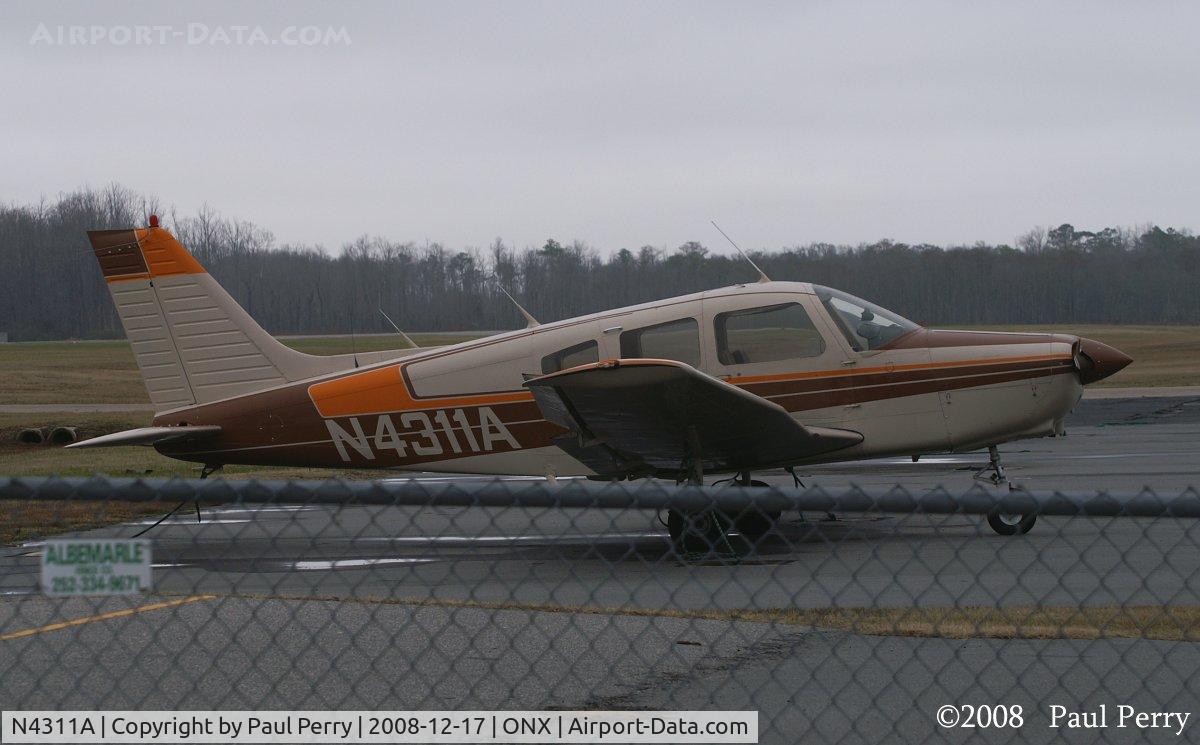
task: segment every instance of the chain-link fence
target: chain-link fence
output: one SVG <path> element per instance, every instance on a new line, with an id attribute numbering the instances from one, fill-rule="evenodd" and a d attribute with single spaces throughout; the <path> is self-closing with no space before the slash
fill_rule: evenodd
<path id="1" fill-rule="evenodd" d="M 0 498 L 12 528 L 0 575 L 0 709 L 353 709 L 357 710 L 564 709 L 758 710 L 761 742 L 999 741 L 1194 739 L 1200 664 L 1200 493 L 1089 494 L 998 490 L 813 489 L 526 480 L 400 480 L 388 482 L 268 482 L 0 479 Z M 43 587 L 48 572 L 69 573 L 72 556 L 45 536 L 53 530 L 103 546 L 106 538 L 144 538 L 153 575 L 140 595 L 96 595 L 81 587 Z"/>

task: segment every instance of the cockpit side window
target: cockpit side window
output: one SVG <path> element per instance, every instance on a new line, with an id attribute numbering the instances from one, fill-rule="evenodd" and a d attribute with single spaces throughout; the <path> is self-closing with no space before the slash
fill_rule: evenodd
<path id="1" fill-rule="evenodd" d="M 622 358 L 651 358 L 676 360 L 696 367 L 700 367 L 700 343 L 698 322 L 693 318 L 686 318 L 623 332 L 620 336 L 620 350 Z"/>
<path id="2" fill-rule="evenodd" d="M 599 362 L 598 344 L 594 341 L 590 340 L 566 348 L 544 357 L 541 363 L 543 375 L 590 363 Z"/>
<path id="3" fill-rule="evenodd" d="M 913 322 L 874 304 L 843 292 L 826 287 L 813 285 L 814 291 L 836 323 L 853 349 L 859 351 L 879 349 L 895 339 L 920 327 Z"/>
<path id="4" fill-rule="evenodd" d="M 824 341 L 803 307 L 795 302 L 721 313 L 713 319 L 719 362 L 726 366 L 820 356 L 825 350 Z"/>

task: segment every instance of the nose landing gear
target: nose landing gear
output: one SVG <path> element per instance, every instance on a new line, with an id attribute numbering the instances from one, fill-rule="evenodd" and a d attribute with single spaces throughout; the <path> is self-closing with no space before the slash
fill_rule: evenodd
<path id="1" fill-rule="evenodd" d="M 978 471 L 974 475 L 974 479 L 978 481 L 988 482 L 996 486 L 1004 485 L 1009 483 L 1003 467 L 998 449 L 995 445 L 988 446 L 989 460 L 988 465 Z"/>
<path id="2" fill-rule="evenodd" d="M 989 525 L 996 533 L 1007 536 L 1027 533 L 1033 526 L 1036 521 L 1037 514 L 1009 514 L 996 512 L 988 515 L 987 520 Z"/>
<path id="3" fill-rule="evenodd" d="M 1037 514 L 1012 514 L 993 512 L 987 516 L 988 525 L 998 534 L 1007 536 L 1024 534 L 1031 530 L 1036 521 Z M 975 480 L 990 483 L 995 486 L 1007 485 L 1011 491 L 1013 487 L 1009 481 L 1003 467 L 998 449 L 995 445 L 988 446 L 989 464 L 974 475 Z"/>

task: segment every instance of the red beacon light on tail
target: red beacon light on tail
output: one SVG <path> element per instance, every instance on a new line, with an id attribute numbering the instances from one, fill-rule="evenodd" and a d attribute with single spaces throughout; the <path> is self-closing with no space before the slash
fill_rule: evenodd
<path id="1" fill-rule="evenodd" d="M 159 219 L 157 215 L 151 214 L 149 217 L 149 227 L 154 228 L 159 228 Z"/>

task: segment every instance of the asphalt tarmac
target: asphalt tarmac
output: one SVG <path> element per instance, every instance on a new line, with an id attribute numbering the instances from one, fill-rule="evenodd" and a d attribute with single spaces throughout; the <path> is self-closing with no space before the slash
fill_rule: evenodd
<path id="1" fill-rule="evenodd" d="M 186 510 L 153 530 L 156 597 L 132 600 L 50 599 L 35 594 L 40 546 L 10 547 L 0 567 L 0 708 L 747 708 L 761 711 L 762 742 L 792 742 L 802 735 L 846 742 L 888 739 L 1012 740 L 1013 730 L 942 731 L 932 717 L 941 704 L 1022 704 L 1027 720 L 1019 739 L 1093 741 L 1097 732 L 1051 729 L 1047 707 L 1133 704 L 1146 709 L 1194 711 L 1182 737 L 1200 740 L 1196 644 L 1135 639 L 1061 640 L 943 639 L 871 635 L 730 619 L 730 612 L 748 608 L 1147 605 L 1200 605 L 1200 526 L 1172 519 L 1042 518 L 1027 537 L 1000 537 L 975 518 L 914 516 L 788 515 L 757 551 L 737 561 L 680 561 L 650 512 L 617 511 L 349 508 L 274 506 L 206 509 L 201 524 Z M 1001 448 L 1011 478 L 1034 489 L 1129 490 L 1148 486 L 1167 496 L 1200 482 L 1200 398 L 1087 399 L 1068 423 L 1068 437 L 1014 443 Z M 909 488 L 969 489 L 985 455 L 909 458 L 809 469 L 806 484 L 903 484 Z M 126 524 L 96 533 L 129 536 L 147 526 Z M 791 477 L 778 472 L 765 480 L 787 484 Z M 1172 733 L 1151 732 L 1150 739 L 1176 739 Z"/>

